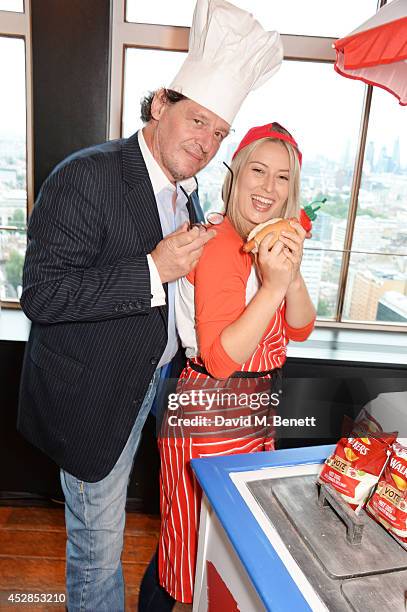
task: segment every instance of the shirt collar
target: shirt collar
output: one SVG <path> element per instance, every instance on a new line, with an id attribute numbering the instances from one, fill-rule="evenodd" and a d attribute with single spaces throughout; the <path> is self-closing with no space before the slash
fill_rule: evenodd
<path id="1" fill-rule="evenodd" d="M 171 191 L 175 191 L 176 187 L 171 183 L 153 156 L 148 147 L 141 129 L 138 132 L 138 140 L 140 148 L 152 185 L 155 197 L 166 188 Z M 189 196 L 197 187 L 195 178 L 191 177 L 177 183 L 177 187 L 179 185 L 183 187 Z"/>

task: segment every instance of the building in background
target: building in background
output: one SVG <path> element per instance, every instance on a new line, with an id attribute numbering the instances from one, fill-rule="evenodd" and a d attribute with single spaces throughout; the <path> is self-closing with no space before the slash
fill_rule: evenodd
<path id="1" fill-rule="evenodd" d="M 404 299 L 407 292 L 407 281 L 405 275 L 396 270 L 391 271 L 380 268 L 361 270 L 354 274 L 350 295 L 350 300 L 346 305 L 348 310 L 345 314 L 350 320 L 359 321 L 379 321 L 378 305 L 383 295 L 390 291 L 393 296 L 393 303 L 395 299 L 394 295 L 397 295 Z"/>
<path id="2" fill-rule="evenodd" d="M 385 322 L 399 322 L 407 323 L 407 296 L 394 291 L 388 291 L 383 294 L 378 303 L 377 314 L 376 321 Z"/>

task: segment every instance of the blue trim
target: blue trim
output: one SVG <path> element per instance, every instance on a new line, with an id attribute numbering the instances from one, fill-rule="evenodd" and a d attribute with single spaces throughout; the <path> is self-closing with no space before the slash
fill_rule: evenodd
<path id="1" fill-rule="evenodd" d="M 257 470 L 262 468 L 287 466 L 303 464 L 322 463 L 334 449 L 333 445 L 318 446 L 283 450 L 278 451 L 195 459 L 191 463 L 195 473 L 210 503 L 222 525 L 266 609 L 273 612 L 286 612 L 292 610 L 303 612 L 311 610 L 298 587 L 291 577 L 284 564 L 274 549 L 230 478 L 230 473 Z"/>

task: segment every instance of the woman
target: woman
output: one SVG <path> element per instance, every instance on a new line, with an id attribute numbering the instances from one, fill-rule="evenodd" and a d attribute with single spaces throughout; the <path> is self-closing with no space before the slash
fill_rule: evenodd
<path id="1" fill-rule="evenodd" d="M 298 222 L 291 222 L 292 231 L 284 233 L 272 248 L 268 249 L 272 234 L 263 239 L 256 256 L 242 252 L 242 247 L 249 233 L 256 225 L 278 217 L 298 217 L 301 154 L 295 141 L 285 129 L 276 123 L 253 128 L 247 133 L 234 154 L 230 174 L 226 179 L 223 191 L 226 208 L 223 222 L 216 227 L 217 237 L 207 244 L 197 266 L 189 275 L 178 282 L 176 305 L 177 327 L 188 358 L 188 363 L 181 375 L 177 390 L 191 401 L 182 405 L 167 418 L 159 440 L 161 460 L 161 504 L 162 522 L 159 547 L 159 576 L 161 585 L 179 602 L 192 603 L 197 544 L 197 532 L 201 492 L 189 464 L 190 458 L 273 449 L 272 433 L 265 427 L 254 427 L 251 421 L 240 421 L 232 430 L 220 416 L 249 416 L 254 409 L 250 401 L 264 391 L 277 391 L 282 367 L 286 359 L 286 346 L 289 339 L 304 341 L 312 331 L 315 319 L 315 310 L 300 272 L 305 232 Z M 192 429 L 184 423 L 193 416 L 200 417 Z M 249 399 L 242 403 L 236 391 Z M 222 401 L 233 396 L 233 402 Z M 271 406 L 263 407 L 263 415 Z"/>

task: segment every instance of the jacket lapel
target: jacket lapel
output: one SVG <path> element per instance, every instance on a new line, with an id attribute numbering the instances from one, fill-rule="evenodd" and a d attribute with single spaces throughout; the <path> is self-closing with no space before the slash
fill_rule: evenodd
<path id="1" fill-rule="evenodd" d="M 129 187 L 129 191 L 125 197 L 125 202 L 139 230 L 139 233 L 146 253 L 151 252 L 163 237 L 161 225 L 156 202 L 150 179 L 139 147 L 137 133 L 124 141 L 122 149 L 123 179 Z"/>
<path id="2" fill-rule="evenodd" d="M 128 139 L 124 141 L 122 149 L 123 181 L 129 186 L 129 190 L 125 197 L 125 202 L 138 229 L 140 237 L 146 254 L 150 253 L 163 238 L 162 230 L 157 205 L 152 186 L 144 160 L 139 146 L 137 132 Z M 168 283 L 163 284 L 166 296 L 166 304 L 159 307 L 160 314 L 166 329 L 168 324 Z"/>

